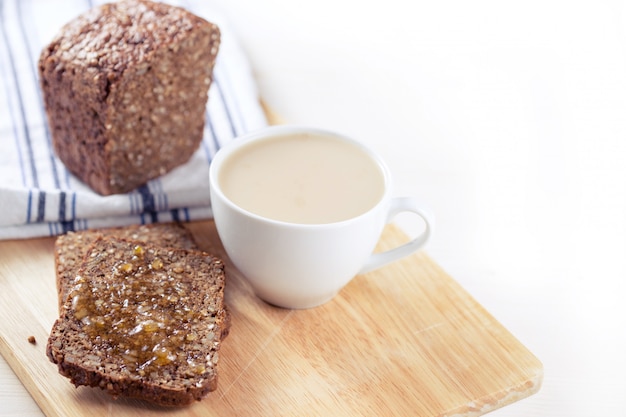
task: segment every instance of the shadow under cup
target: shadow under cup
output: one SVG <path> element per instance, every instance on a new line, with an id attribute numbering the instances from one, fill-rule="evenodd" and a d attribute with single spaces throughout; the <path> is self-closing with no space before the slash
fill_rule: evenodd
<path id="1" fill-rule="evenodd" d="M 287 308 L 310 308 L 327 302 L 356 275 L 379 267 L 415 252 L 425 243 L 429 236 L 432 223 L 426 213 L 410 198 L 390 198 L 391 181 L 387 167 L 377 155 L 356 141 L 335 133 L 313 128 L 294 126 L 272 126 L 237 138 L 219 150 L 211 164 L 210 173 L 211 204 L 218 234 L 231 261 L 250 283 L 257 295 L 268 303 Z M 372 254 L 386 224 L 397 214 L 406 211 L 413 212 L 423 219 L 425 230 L 409 243 L 383 253 Z"/>

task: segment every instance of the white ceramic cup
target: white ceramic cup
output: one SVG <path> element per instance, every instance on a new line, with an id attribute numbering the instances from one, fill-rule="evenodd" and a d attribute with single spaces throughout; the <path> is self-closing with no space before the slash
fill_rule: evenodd
<path id="1" fill-rule="evenodd" d="M 388 169 L 382 160 L 373 152 L 354 140 L 336 133 L 308 127 L 281 125 L 261 129 L 235 139 L 220 149 L 213 159 L 210 169 L 210 189 L 212 209 L 218 234 L 229 257 L 238 270 L 244 275 L 260 298 L 271 304 L 281 307 L 299 309 L 315 307 L 329 301 L 354 277 L 410 255 L 423 246 L 429 238 L 433 223 L 429 214 L 410 197 L 392 198 L 391 193 L 391 180 Z M 225 194 L 220 186 L 220 177 L 224 163 L 236 151 L 254 142 L 264 141 L 281 136 L 301 133 L 323 135 L 347 142 L 365 151 L 379 167 L 384 179 L 383 195 L 374 207 L 363 213 L 347 220 L 323 224 L 297 224 L 266 218 L 237 206 Z M 422 233 L 409 242 L 386 252 L 372 254 L 386 224 L 402 211 L 416 213 L 416 220 L 424 225 Z"/>

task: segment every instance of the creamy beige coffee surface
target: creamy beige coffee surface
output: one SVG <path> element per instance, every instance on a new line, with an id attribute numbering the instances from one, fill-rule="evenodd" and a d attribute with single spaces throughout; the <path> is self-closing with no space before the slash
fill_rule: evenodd
<path id="1" fill-rule="evenodd" d="M 361 148 L 351 143 L 328 136 L 314 134 L 299 134 L 282 136 L 252 143 L 236 151 L 225 160 L 219 174 L 218 182 L 225 196 L 235 204 L 248 211 L 264 217 L 285 222 L 307 224 L 321 224 L 342 221 L 365 213 L 380 201 L 384 193 L 384 174 L 378 164 Z"/>

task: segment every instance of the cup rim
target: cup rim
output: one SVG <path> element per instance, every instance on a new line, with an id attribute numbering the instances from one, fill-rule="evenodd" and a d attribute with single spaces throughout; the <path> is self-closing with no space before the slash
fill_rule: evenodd
<path id="1" fill-rule="evenodd" d="M 209 184 L 212 191 L 231 208 L 254 219 L 273 224 L 289 227 L 316 228 L 335 227 L 339 225 L 351 223 L 367 215 L 378 208 L 382 204 L 389 199 L 392 184 L 389 168 L 380 155 L 361 142 L 343 134 L 331 130 L 303 125 L 285 125 L 268 126 L 254 130 L 236 137 L 219 148 L 211 160 L 209 170 Z M 383 176 L 384 192 L 376 204 L 367 210 L 356 216 L 343 220 L 326 223 L 297 223 L 269 218 L 244 209 L 230 200 L 224 193 L 219 184 L 218 178 L 219 170 L 228 157 L 237 150 L 253 142 L 272 139 L 273 137 L 295 133 L 307 133 L 330 136 L 348 142 L 364 151 L 379 167 Z"/>

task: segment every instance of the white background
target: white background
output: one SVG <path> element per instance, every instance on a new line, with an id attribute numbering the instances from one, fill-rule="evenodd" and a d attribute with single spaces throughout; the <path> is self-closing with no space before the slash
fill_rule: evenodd
<path id="1" fill-rule="evenodd" d="M 217 2 L 231 22 L 252 63 L 263 99 L 288 122 L 337 130 L 363 141 L 384 156 L 396 181 L 396 194 L 414 195 L 430 206 L 437 219 L 436 233 L 425 250 L 545 364 L 543 386 L 538 394 L 491 413 L 494 417 L 626 415 L 626 289 L 626 120 L 626 4 L 622 1 L 486 1 L 230 0 Z M 41 415 L 18 382 L 0 385 L 0 408 L 10 407 L 2 415 Z M 410 217 L 397 219 L 408 234 L 413 233 Z"/>
<path id="2" fill-rule="evenodd" d="M 303 1 L 271 0 L 267 1 L 231 0 L 224 6 L 251 59 L 264 100 L 288 121 L 334 129 L 362 140 L 386 157 L 397 183 L 397 193 L 415 195 L 429 205 L 437 217 L 437 231 L 426 251 L 543 362 L 545 375 L 540 393 L 491 414 L 495 416 L 579 416 L 626 415 L 626 289 L 626 4 L 622 1 L 386 1 L 329 0 Z M 410 219 L 400 218 L 399 223 L 411 234 Z"/>

